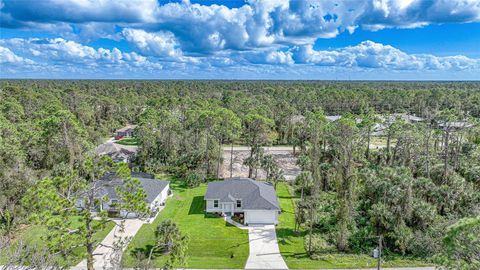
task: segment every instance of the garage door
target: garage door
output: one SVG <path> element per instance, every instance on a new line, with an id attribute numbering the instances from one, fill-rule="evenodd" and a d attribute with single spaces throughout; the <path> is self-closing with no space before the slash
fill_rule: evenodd
<path id="1" fill-rule="evenodd" d="M 276 223 L 276 215 L 275 211 L 271 211 L 267 210 L 265 211 L 246 211 L 246 222 L 249 224 L 272 224 Z"/>

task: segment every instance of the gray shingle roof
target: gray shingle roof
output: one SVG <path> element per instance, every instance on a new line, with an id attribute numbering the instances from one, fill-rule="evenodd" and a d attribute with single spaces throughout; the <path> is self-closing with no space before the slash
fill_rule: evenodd
<path id="1" fill-rule="evenodd" d="M 134 130 L 137 126 L 138 125 L 128 125 L 126 126 L 116 130 L 116 132 L 125 132 Z"/>
<path id="2" fill-rule="evenodd" d="M 147 195 L 146 202 L 149 203 L 153 202 L 158 195 L 162 192 L 169 183 L 169 181 L 153 179 L 153 175 L 137 172 L 132 172 L 131 177 L 139 179 L 142 187 Z M 123 180 L 114 173 L 109 173 L 102 178 L 97 185 L 99 189 L 96 196 L 99 197 L 104 197 L 106 194 L 110 200 L 119 200 L 119 196 L 117 195 L 116 188 L 123 184 Z"/>
<path id="3" fill-rule="evenodd" d="M 205 195 L 205 199 L 217 199 L 221 202 L 232 202 L 232 199 L 242 199 L 242 209 L 251 209 L 280 210 L 279 202 L 274 188 L 270 183 L 257 181 L 247 178 L 234 177 L 236 178 L 229 178 L 223 181 L 218 181 L 210 182 L 208 185 L 207 191 Z"/>
<path id="4" fill-rule="evenodd" d="M 113 161 L 125 161 L 129 159 L 135 155 L 138 149 L 137 145 L 133 147 L 131 146 L 126 146 L 114 143 L 115 142 L 107 142 L 100 145 L 95 149 L 95 153 L 99 155 L 107 155 L 111 157 Z"/>
<path id="5" fill-rule="evenodd" d="M 465 121 L 459 121 L 457 122 L 441 122 L 437 125 L 440 127 L 445 129 L 446 128 L 454 128 L 458 129 L 469 128 L 473 127 L 473 124 L 471 124 Z"/>
<path id="6" fill-rule="evenodd" d="M 328 120 L 326 121 L 334 122 L 341 118 L 341 116 L 339 115 L 332 115 L 330 116 L 326 116 L 324 117 Z"/>

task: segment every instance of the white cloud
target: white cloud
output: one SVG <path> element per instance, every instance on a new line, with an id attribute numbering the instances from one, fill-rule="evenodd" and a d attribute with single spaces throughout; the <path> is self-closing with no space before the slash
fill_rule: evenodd
<path id="1" fill-rule="evenodd" d="M 13 39 L 4 39 L 0 40 L 0 61 L 10 63 L 22 64 L 20 69 L 24 68 L 23 64 L 30 64 L 36 70 L 43 69 L 43 72 L 49 71 L 56 72 L 81 72 L 88 73 L 116 71 L 127 72 L 133 70 L 139 71 L 148 70 L 157 70 L 162 69 L 162 64 L 150 61 L 147 57 L 142 56 L 134 52 L 123 52 L 116 48 L 111 49 L 100 48 L 96 49 L 92 47 L 80 44 L 74 41 L 66 40 L 61 38 L 49 39 L 43 39 L 33 38 L 27 39 L 15 38 Z M 34 59 L 35 61 L 29 59 Z"/>
<path id="2" fill-rule="evenodd" d="M 151 33 L 141 30 L 127 28 L 122 31 L 122 33 L 125 39 L 139 49 L 143 54 L 148 55 L 163 57 L 178 58 L 182 56 L 182 52 L 178 47 L 178 43 L 173 33 L 160 31 L 160 32 Z"/>
<path id="3" fill-rule="evenodd" d="M 311 64 L 326 66 L 356 67 L 367 68 L 378 68 L 400 70 L 446 70 L 451 69 L 455 70 L 474 69 L 480 68 L 480 59 L 472 59 L 465 56 L 453 56 L 441 57 L 425 54 L 408 54 L 394 47 L 370 41 L 365 41 L 357 45 L 329 51 L 323 50 L 315 51 L 311 45 L 296 47 L 292 50 L 294 59 L 296 63 Z"/>
<path id="4" fill-rule="evenodd" d="M 3 64 L 34 64 L 34 61 L 31 60 L 17 55 L 8 48 L 0 46 L 0 63 Z"/>
<path id="5" fill-rule="evenodd" d="M 359 24 L 368 29 L 378 30 L 384 28 L 391 28 L 395 27 L 402 28 L 413 28 L 420 27 L 431 24 L 446 23 L 451 23 L 455 22 L 460 23 L 476 22 L 480 21 L 480 1 L 476 0 L 439 0 L 435 1 L 429 0 L 372 0 L 364 11 L 358 21 Z"/>
<path id="6" fill-rule="evenodd" d="M 294 61 L 293 61 L 291 52 L 275 51 L 268 53 L 266 57 L 266 61 L 267 63 L 278 64 L 294 64 Z"/>
<path id="7" fill-rule="evenodd" d="M 93 22 L 149 22 L 154 21 L 159 7 L 157 0 L 117 0 L 113 1 L 105 0 L 46 0 L 36 1 L 35 4 L 28 4 L 24 1 L 7 0 L 3 2 L 2 12 L 11 14 L 14 19 L 21 21 L 33 21 L 41 23 L 46 22 L 68 22 L 72 23 Z"/>
<path id="8" fill-rule="evenodd" d="M 246 59 L 250 62 L 256 64 L 261 64 L 284 65 L 291 65 L 295 63 L 292 57 L 292 52 L 290 51 L 266 51 L 264 52 L 258 52 L 244 53 L 243 55 L 245 59 Z"/>
<path id="9" fill-rule="evenodd" d="M 124 37 L 144 55 L 152 55 L 185 61 L 189 60 L 185 56 L 210 56 L 223 51 L 277 50 L 295 46 L 312 45 L 318 38 L 332 38 L 345 31 L 352 33 L 359 27 L 370 30 L 379 30 L 385 28 L 414 28 L 431 24 L 480 22 L 480 0 L 372 0 L 364 1 L 354 0 L 338 1 L 316 0 L 248 0 L 245 5 L 238 8 L 231 8 L 221 5 L 212 5 L 192 4 L 188 1 L 163 4 L 157 0 L 63 0 L 47 0 L 37 1 L 35 5 L 25 5 L 23 1 L 2 1 L 0 21 L 3 27 L 16 28 L 21 27 L 30 29 L 35 28 L 53 32 L 67 39 L 77 41 L 91 41 L 102 37 L 117 40 Z"/>

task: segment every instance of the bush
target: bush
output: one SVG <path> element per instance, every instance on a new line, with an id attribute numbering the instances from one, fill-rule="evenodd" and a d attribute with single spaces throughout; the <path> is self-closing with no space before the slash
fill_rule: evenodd
<path id="1" fill-rule="evenodd" d="M 435 258 L 436 262 L 442 265 L 442 269 L 449 269 L 475 270 L 480 269 L 480 262 L 479 258 L 480 250 L 480 238 L 477 236 L 480 235 L 480 217 L 476 218 L 465 218 L 450 226 L 446 231 L 441 251 Z"/>
<path id="2" fill-rule="evenodd" d="M 432 227 L 424 231 L 422 230 L 414 231 L 413 236 L 410 241 L 407 245 L 407 253 L 412 255 L 416 257 L 424 258 L 428 258 L 435 254 L 441 250 L 441 241 L 442 233 L 444 228 L 440 226 L 437 228 Z"/>
<path id="3" fill-rule="evenodd" d="M 373 237 L 374 233 L 373 228 L 370 226 L 364 226 L 356 230 L 350 235 L 349 240 L 349 249 L 357 253 L 370 253 L 377 244 L 378 243 L 377 238 Z"/>
<path id="4" fill-rule="evenodd" d="M 186 185 L 191 188 L 196 187 L 198 187 L 202 181 L 202 177 L 198 174 L 195 172 L 191 172 L 187 174 L 185 178 Z"/>
<path id="5" fill-rule="evenodd" d="M 314 234 L 316 233 L 312 234 L 311 247 L 311 255 L 310 253 L 312 260 L 316 255 L 320 254 L 335 251 L 335 247 L 331 244 L 320 234 Z M 310 237 L 307 233 L 304 240 L 305 250 L 308 252 L 309 249 Z"/>

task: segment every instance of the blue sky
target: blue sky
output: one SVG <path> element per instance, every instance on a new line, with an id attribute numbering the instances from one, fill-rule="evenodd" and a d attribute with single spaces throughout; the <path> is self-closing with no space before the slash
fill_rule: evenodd
<path id="1" fill-rule="evenodd" d="M 480 80 L 480 0 L 346 0 L 342 1 L 320 0 L 176 1 L 160 0 L 0 0 L 0 78 L 171 79 L 256 79 L 423 80 Z"/>

